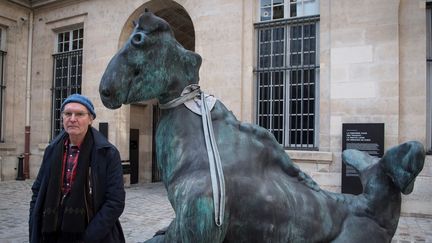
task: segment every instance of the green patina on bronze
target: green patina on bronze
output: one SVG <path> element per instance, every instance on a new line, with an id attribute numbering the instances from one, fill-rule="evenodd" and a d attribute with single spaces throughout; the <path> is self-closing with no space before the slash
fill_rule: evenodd
<path id="1" fill-rule="evenodd" d="M 408 142 L 390 149 L 381 160 L 356 150 L 343 151 L 343 160 L 359 172 L 364 190 L 362 194 L 356 196 L 329 192 L 321 189 L 311 178 L 297 167 L 274 138 L 272 134 L 262 127 L 238 121 L 235 117 L 219 100 L 211 112 L 213 126 L 225 176 L 226 192 L 226 208 L 224 221 L 221 227 L 215 226 L 213 202 L 208 160 L 200 117 L 182 105 L 162 112 L 156 135 L 156 150 L 158 163 L 168 195 L 169 200 L 177 216 L 164 232 L 147 241 L 150 242 L 188 242 L 192 243 L 241 242 L 390 242 L 397 228 L 401 204 L 401 193 L 411 193 L 417 175 L 422 170 L 425 156 L 422 144 L 415 142 Z M 147 11 L 140 17 L 132 34 L 124 46 L 111 60 L 102 78 L 99 90 L 103 104 L 110 109 L 118 108 L 123 104 L 155 99 L 165 103 L 181 95 L 183 88 L 190 84 L 198 84 L 201 58 L 197 53 L 186 50 L 176 41 L 168 24 Z"/>
<path id="2" fill-rule="evenodd" d="M 172 31 L 166 23 L 156 20 L 150 15 L 142 15 L 139 19 L 133 33 L 125 46 L 117 53 L 108 66 L 106 70 L 114 70 L 105 72 L 103 79 L 109 89 L 103 89 L 103 95 L 113 98 L 105 103 L 106 107 L 115 108 L 119 107 L 123 103 L 127 104 L 144 100 L 156 98 L 162 101 L 169 100 L 180 95 L 181 90 L 180 88 L 192 83 L 198 83 L 198 73 L 201 62 L 201 57 L 194 53 L 185 49 L 174 39 Z"/>

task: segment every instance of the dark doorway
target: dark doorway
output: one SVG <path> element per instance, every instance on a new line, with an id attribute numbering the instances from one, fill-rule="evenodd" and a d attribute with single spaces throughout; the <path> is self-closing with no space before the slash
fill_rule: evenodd
<path id="1" fill-rule="evenodd" d="M 99 125 L 99 132 L 103 134 L 105 137 L 106 138 L 108 139 L 108 123 L 106 122 L 100 122 Z"/>
<path id="2" fill-rule="evenodd" d="M 155 12 L 155 15 L 162 18 L 167 21 L 170 25 L 176 39 L 184 48 L 188 50 L 195 51 L 195 33 L 193 23 L 189 15 L 185 9 L 181 6 L 177 4 L 172 4 L 172 6 L 165 8 Z"/>
<path id="3" fill-rule="evenodd" d="M 139 129 L 130 129 L 130 145 L 129 150 L 130 166 L 131 170 L 130 181 L 131 184 L 135 184 L 138 183 L 139 167 Z"/>

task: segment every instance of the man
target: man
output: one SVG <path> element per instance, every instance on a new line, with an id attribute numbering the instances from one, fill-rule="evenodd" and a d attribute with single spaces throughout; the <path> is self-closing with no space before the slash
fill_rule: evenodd
<path id="1" fill-rule="evenodd" d="M 119 218 L 123 211 L 125 202 L 125 195 L 120 155 L 115 146 L 109 143 L 105 137 L 95 129 L 91 125 L 96 116 L 92 102 L 86 97 L 79 94 L 72 94 L 62 103 L 61 108 L 64 129 L 46 148 L 41 166 L 37 177 L 32 187 L 32 198 L 30 203 L 29 234 L 31 243 L 42 242 L 125 242 L 122 229 L 119 222 Z"/>

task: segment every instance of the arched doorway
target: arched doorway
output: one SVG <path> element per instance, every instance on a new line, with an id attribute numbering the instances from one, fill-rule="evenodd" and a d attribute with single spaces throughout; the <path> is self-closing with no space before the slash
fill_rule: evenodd
<path id="1" fill-rule="evenodd" d="M 138 19 L 141 14 L 147 9 L 165 20 L 169 23 L 174 33 L 176 40 L 185 48 L 194 52 L 195 48 L 195 33 L 193 23 L 189 15 L 185 9 L 179 4 L 174 1 L 168 0 L 151 0 L 140 7 L 132 13 L 126 22 L 122 30 L 119 40 L 119 48 L 123 45 L 130 35 L 134 27 L 133 25 L 133 21 Z"/>
<path id="2" fill-rule="evenodd" d="M 129 155 L 131 170 L 131 184 L 140 182 L 143 183 L 158 181 L 160 180 L 160 175 L 157 170 L 156 163 L 156 158 L 154 148 L 154 137 L 156 126 L 158 122 L 159 109 L 156 101 L 149 101 L 143 103 L 131 104 L 130 114 L 130 140 Z M 178 42 L 186 49 L 195 51 L 195 33 L 192 21 L 186 10 L 179 4 L 174 1 L 166 0 L 153 0 L 144 4 L 136 10 L 131 15 L 123 28 L 119 41 L 119 48 L 126 42 L 134 27 L 132 22 L 137 19 L 147 9 L 156 15 L 166 20 L 170 25 Z"/>

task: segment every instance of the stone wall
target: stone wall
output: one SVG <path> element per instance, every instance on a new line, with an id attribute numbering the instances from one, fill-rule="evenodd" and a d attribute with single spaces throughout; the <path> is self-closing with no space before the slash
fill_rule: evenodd
<path id="1" fill-rule="evenodd" d="M 425 143 L 426 135 L 425 28 L 425 0 L 419 0 L 363 0 L 320 0 L 320 37 L 319 132 L 319 151 L 288 151 L 290 156 L 325 189 L 340 192 L 342 132 L 342 123 L 385 123 L 385 149 L 408 140 L 418 140 Z M 126 1 L 108 0 L 64 0 L 40 6 L 32 10 L 6 1 L 0 1 L 0 25 L 7 28 L 7 50 L 5 131 L 4 140 L 0 145 L 1 180 L 15 179 L 17 156 L 24 152 L 25 105 L 29 16 L 33 12 L 34 29 L 32 44 L 31 94 L 30 119 L 31 130 L 30 157 L 30 176 L 34 179 L 39 168 L 43 152 L 51 137 L 51 94 L 56 33 L 74 26 L 82 26 L 84 30 L 84 48 L 82 93 L 90 97 L 95 105 L 97 116 L 94 126 L 98 127 L 98 122 L 109 122 L 109 140 L 119 148 L 123 160 L 129 159 L 129 128 L 140 128 L 140 182 L 148 182 L 151 175 L 151 122 L 137 124 L 138 120 L 151 119 L 152 113 L 150 106 L 124 106 L 117 110 L 106 109 L 101 103 L 98 92 L 99 81 L 110 59 L 126 40 L 132 28 L 131 23 L 147 7 L 157 10 L 166 7 L 165 2 L 156 0 L 150 1 L 130 0 Z M 258 19 L 258 1 L 241 1 L 219 0 L 215 1 L 179 0 L 174 3 L 181 5 L 190 16 L 195 30 L 195 51 L 202 56 L 203 62 L 200 71 L 200 83 L 204 90 L 220 98 L 239 120 L 253 122 L 255 109 L 255 80 L 253 69 L 255 65 L 256 37 L 253 25 Z M 429 156 L 424 170 L 420 175 L 414 193 L 404 199 L 403 212 L 408 213 L 432 214 L 432 209 L 427 204 L 432 198 L 432 192 L 427 185 L 431 183 L 431 160 Z"/>
<path id="2" fill-rule="evenodd" d="M 26 111 L 25 103 L 26 93 L 27 69 L 28 68 L 27 57 L 30 10 L 4 1 L 0 2 L 0 26 L 6 31 L 2 33 L 5 42 L 6 57 L 4 75 L 4 123 L 2 129 L 2 137 L 3 141 L 0 144 L 0 180 L 11 180 L 16 178 L 18 161 L 17 157 L 24 152 L 25 117 Z"/>
<path id="3" fill-rule="evenodd" d="M 401 210 L 403 214 L 410 215 L 432 215 L 432 190 L 430 185 L 432 184 L 432 156 L 427 156 L 426 159 L 423 170 L 419 175 L 416 180 L 413 192 L 411 194 L 402 196 L 402 206 Z"/>

